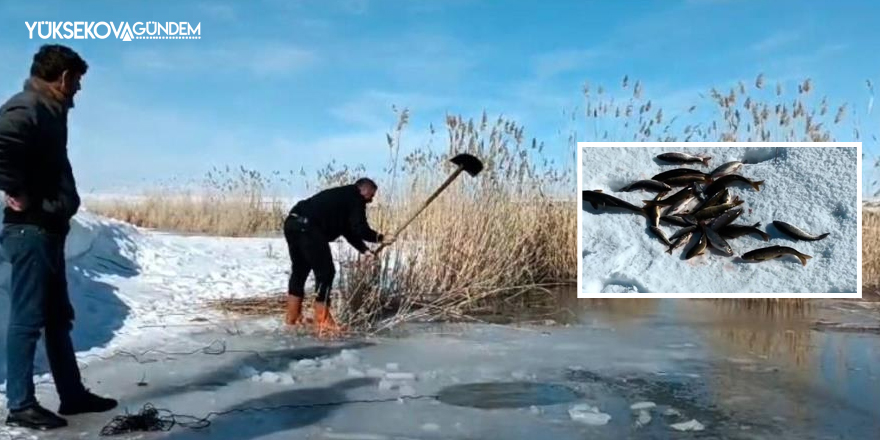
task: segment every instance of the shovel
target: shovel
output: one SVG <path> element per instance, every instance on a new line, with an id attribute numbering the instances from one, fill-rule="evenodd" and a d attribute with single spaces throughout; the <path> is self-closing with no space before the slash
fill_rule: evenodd
<path id="1" fill-rule="evenodd" d="M 458 154 L 449 161 L 458 166 L 457 168 L 447 179 L 421 206 L 407 221 L 394 232 L 394 237 L 398 237 L 400 233 L 414 221 L 420 213 L 426 209 L 430 203 L 440 195 L 462 172 L 466 172 L 472 176 L 475 176 L 483 170 L 483 163 L 475 156 L 468 154 Z M 374 250 L 374 254 L 377 254 L 388 245 L 382 244 Z"/>

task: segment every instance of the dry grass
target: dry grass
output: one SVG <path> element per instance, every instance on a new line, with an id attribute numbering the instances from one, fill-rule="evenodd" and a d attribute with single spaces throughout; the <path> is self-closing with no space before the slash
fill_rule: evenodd
<path id="1" fill-rule="evenodd" d="M 193 189 L 171 186 L 149 191 L 140 197 L 127 199 L 88 201 L 88 208 L 97 213 L 143 227 L 182 232 L 224 236 L 252 236 L 277 232 L 288 209 L 277 199 L 270 198 L 267 190 L 272 180 L 256 171 L 241 168 L 227 169 L 214 169 Z"/>
<path id="2" fill-rule="evenodd" d="M 862 252 L 862 270 L 863 296 L 868 297 L 880 297 L 880 212 L 875 208 L 863 207 L 862 222 L 862 239 L 863 243 Z"/>
<path id="3" fill-rule="evenodd" d="M 604 87 L 593 88 L 585 86 L 587 130 L 584 141 L 652 141 L 675 142 L 687 141 L 732 142 L 835 142 L 834 133 L 852 132 L 852 141 L 861 141 L 861 134 L 857 122 L 848 125 L 849 103 L 830 103 L 827 97 L 818 95 L 811 79 L 807 78 L 788 91 L 780 82 L 773 87 L 766 83 L 762 74 L 749 84 L 742 82 L 726 90 L 712 89 L 706 94 L 694 95 L 694 104 L 674 114 L 657 107 L 650 99 L 646 99 L 643 85 L 638 81 L 632 82 L 628 77 L 624 77 L 617 92 L 609 94 Z M 873 92 L 869 81 L 868 88 Z"/>

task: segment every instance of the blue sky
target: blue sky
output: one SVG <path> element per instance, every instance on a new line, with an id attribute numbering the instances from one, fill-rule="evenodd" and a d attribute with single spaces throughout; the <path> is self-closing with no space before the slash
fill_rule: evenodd
<path id="1" fill-rule="evenodd" d="M 388 156 L 384 135 L 396 122 L 391 105 L 410 108 L 412 122 L 403 140 L 406 149 L 427 141 L 429 124 L 442 127 L 445 113 L 476 117 L 483 111 L 512 118 L 526 126 L 526 136 L 538 138 L 557 161 L 574 164 L 566 139 L 571 128 L 581 129 L 582 119 L 570 122 L 563 113 L 583 106 L 583 83 L 617 85 L 625 74 L 642 81 L 647 96 L 668 107 L 691 105 L 698 93 L 714 86 L 729 87 L 741 80 L 750 83 L 762 71 L 771 85 L 780 80 L 787 86 L 807 77 L 833 102 L 851 102 L 865 126 L 878 127 L 878 114 L 864 115 L 869 97 L 865 80 L 880 84 L 880 33 L 874 31 L 880 7 L 876 1 L 756 1 L 740 0 L 592 1 L 360 0 L 314 1 L 299 0 L 147 2 L 143 1 L 0 1 L 0 95 L 4 99 L 20 88 L 34 51 L 44 40 L 30 40 L 24 21 L 187 21 L 201 24 L 201 40 L 174 41 L 64 40 L 92 65 L 71 120 L 70 154 L 83 191 L 116 191 L 147 186 L 172 177 L 200 177 L 214 165 L 241 165 L 265 171 L 314 170 L 331 160 L 380 171 Z"/>

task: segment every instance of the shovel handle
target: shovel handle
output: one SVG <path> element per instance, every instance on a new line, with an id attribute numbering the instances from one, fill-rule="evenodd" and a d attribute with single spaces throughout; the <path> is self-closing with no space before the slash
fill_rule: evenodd
<path id="1" fill-rule="evenodd" d="M 431 202 L 433 202 L 464 170 L 463 166 L 459 166 L 446 180 L 421 206 L 407 221 L 394 232 L 394 236 L 396 237 L 417 218 L 417 216 L 427 208 Z M 387 247 L 387 244 L 382 244 L 374 250 L 373 253 L 377 254 Z"/>

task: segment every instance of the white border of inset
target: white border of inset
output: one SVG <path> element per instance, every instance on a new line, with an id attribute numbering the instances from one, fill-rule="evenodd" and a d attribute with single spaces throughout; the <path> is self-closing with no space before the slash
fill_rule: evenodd
<path id="1" fill-rule="evenodd" d="M 857 291 L 853 293 L 649 293 L 638 293 L 622 295 L 602 294 L 588 295 L 583 292 L 582 224 L 583 202 L 579 198 L 577 224 L 577 280 L 578 298 L 634 299 L 639 298 L 683 298 L 704 299 L 727 298 L 791 298 L 814 299 L 862 299 L 862 142 L 832 142 L 822 143 L 800 142 L 743 142 L 739 143 L 723 142 L 578 142 L 576 155 L 577 183 L 578 192 L 583 191 L 582 160 L 582 149 L 599 147 L 626 148 L 665 148 L 673 152 L 678 147 L 712 148 L 742 146 L 769 148 L 778 147 L 790 148 L 795 147 L 838 147 L 857 148 L 857 214 L 858 218 L 857 233 Z"/>

